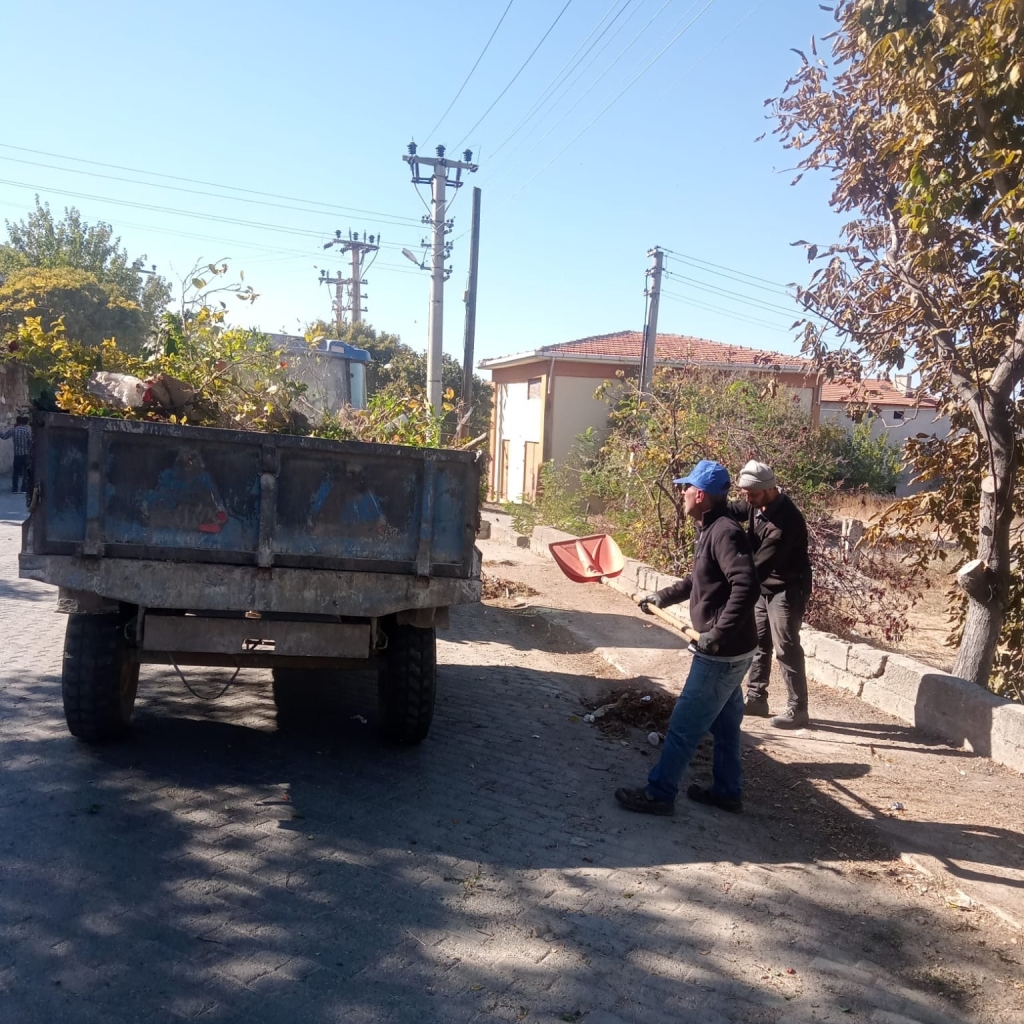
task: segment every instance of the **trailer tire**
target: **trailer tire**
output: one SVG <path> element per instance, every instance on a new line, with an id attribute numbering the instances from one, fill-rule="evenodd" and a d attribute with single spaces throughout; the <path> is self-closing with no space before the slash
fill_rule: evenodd
<path id="1" fill-rule="evenodd" d="M 62 698 L 67 725 L 71 734 L 84 741 L 94 743 L 116 738 L 127 732 L 136 697 L 140 665 L 125 637 L 125 622 L 122 616 L 70 614 L 67 621 L 62 669 Z"/>
<path id="2" fill-rule="evenodd" d="M 322 713 L 318 705 L 317 696 L 323 689 L 323 679 L 328 674 L 314 670 L 288 668 L 274 668 L 272 672 L 272 689 L 279 727 L 290 728 L 299 728 L 313 724 Z"/>
<path id="3" fill-rule="evenodd" d="M 393 623 L 385 627 L 387 646 L 379 655 L 378 687 L 379 732 L 385 740 L 405 745 L 419 744 L 428 734 L 433 715 L 436 691 L 436 637 L 434 628 L 424 629 Z"/>

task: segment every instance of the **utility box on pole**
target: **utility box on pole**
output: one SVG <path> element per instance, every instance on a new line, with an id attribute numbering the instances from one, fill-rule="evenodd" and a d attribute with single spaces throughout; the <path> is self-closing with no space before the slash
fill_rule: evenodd
<path id="1" fill-rule="evenodd" d="M 432 253 L 427 355 L 427 397 L 435 412 L 440 412 L 442 401 L 443 315 L 443 296 L 444 284 L 451 271 L 445 269 L 445 261 L 451 250 L 451 243 L 445 242 L 445 237 L 452 228 L 452 222 L 446 218 L 446 191 L 448 187 L 456 189 L 462 186 L 462 171 L 474 172 L 479 168 L 471 162 L 473 153 L 468 149 L 463 153 L 464 161 L 446 160 L 444 146 L 436 146 L 436 158 L 418 157 L 415 143 L 410 143 L 403 160 L 410 164 L 413 184 L 430 184 L 432 199 L 428 221 L 432 229 Z M 431 168 L 431 173 L 425 176 L 421 171 L 421 165 Z"/>

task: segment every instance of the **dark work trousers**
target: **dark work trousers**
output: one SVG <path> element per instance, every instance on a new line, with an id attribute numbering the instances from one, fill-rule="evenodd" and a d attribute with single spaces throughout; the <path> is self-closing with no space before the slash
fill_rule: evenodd
<path id="1" fill-rule="evenodd" d="M 808 696 L 804 653 L 800 642 L 799 633 L 807 600 L 797 588 L 791 588 L 769 595 L 762 594 L 755 608 L 755 618 L 758 636 L 758 645 L 747 681 L 747 693 L 753 696 L 767 697 L 773 651 L 778 660 L 781 672 L 788 691 L 787 708 L 807 710 Z"/>
<path id="2" fill-rule="evenodd" d="M 20 490 L 27 491 L 29 487 L 29 455 L 13 455 L 12 480 L 12 492 L 17 492 Z"/>

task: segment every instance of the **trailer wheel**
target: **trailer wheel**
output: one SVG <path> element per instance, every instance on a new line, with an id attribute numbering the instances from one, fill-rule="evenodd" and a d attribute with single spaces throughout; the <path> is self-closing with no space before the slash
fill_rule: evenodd
<path id="1" fill-rule="evenodd" d="M 289 668 L 274 668 L 272 672 L 272 690 L 279 726 L 288 727 L 298 727 L 313 722 L 318 714 L 317 695 L 323 688 L 323 673 L 309 670 Z"/>
<path id="2" fill-rule="evenodd" d="M 87 742 L 100 742 L 118 737 L 127 730 L 136 698 L 140 666 L 124 635 L 124 622 L 121 616 L 70 614 L 67 622 L 62 671 L 62 696 L 67 725 L 71 734 Z"/>
<path id="3" fill-rule="evenodd" d="M 433 716 L 436 690 L 436 637 L 434 628 L 422 629 L 407 625 L 392 625 L 386 627 L 387 647 L 381 652 L 378 671 L 379 730 L 383 739 L 407 745 L 419 744 L 427 736 Z"/>

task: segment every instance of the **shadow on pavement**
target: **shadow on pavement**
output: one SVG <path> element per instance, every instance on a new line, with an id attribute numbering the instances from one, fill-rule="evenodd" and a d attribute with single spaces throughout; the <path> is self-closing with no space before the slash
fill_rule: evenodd
<path id="1" fill-rule="evenodd" d="M 974 758 L 977 754 L 968 750 L 951 746 L 948 741 L 932 737 L 911 726 L 881 723 L 848 722 L 824 720 L 815 717 L 813 726 L 816 731 L 829 732 L 845 735 L 862 737 L 866 740 L 884 743 L 887 749 L 901 749 L 891 741 L 896 740 L 904 740 L 914 745 L 905 749 L 931 748 L 937 753 L 947 756 Z"/>
<path id="2" fill-rule="evenodd" d="M 598 1007 L 609 1021 L 764 1022 L 823 1005 L 865 1021 L 877 1007 L 934 1024 L 950 1020 L 943 1009 L 971 995 L 932 975 L 910 930 L 934 935 L 947 925 L 929 905 L 916 905 L 912 922 L 877 878 L 865 893 L 862 873 L 890 871 L 888 848 L 859 816 L 827 797 L 797 798 L 792 780 L 825 776 L 838 784 L 867 770 L 861 763 L 783 765 L 755 747 L 746 749 L 748 814 L 731 816 L 683 802 L 673 819 L 647 818 L 618 810 L 611 795 L 616 785 L 640 783 L 657 751 L 622 745 L 582 722 L 581 695 L 594 696 L 608 681 L 526 664 L 530 622 L 460 612 L 454 619 L 452 653 L 470 640 L 480 645 L 472 663 L 443 664 L 432 736 L 416 749 L 381 746 L 373 736 L 373 678 L 359 673 L 305 728 L 280 729 L 266 674 L 246 672 L 222 701 L 198 702 L 166 669 L 144 668 L 134 729 L 122 743 L 89 748 L 64 732 L 58 679 L 39 675 L 0 693 L 0 861 L 0 1003 L 11 1021 L 202 1020 L 224 1022 L 472 1022 L 581 1020 Z M 228 676 L 219 670 L 186 671 L 196 691 L 213 694 Z M 853 967 L 824 984 L 804 968 L 821 957 Z M 835 845 L 841 841 L 862 863 L 849 874 Z M 709 770 L 706 751 L 694 762 L 697 777 Z M 992 867 L 979 847 L 976 871 Z M 486 652 L 508 652 L 509 664 Z"/>
<path id="3" fill-rule="evenodd" d="M 265 684 L 236 688 L 223 704 L 196 702 L 166 671 L 146 669 L 135 727 L 126 742 L 96 748 L 77 743 L 57 721 L 42 737 L 19 736 L 20 705 L 5 705 L 3 764 L 10 784 L 0 814 L 6 870 L 0 890 L 1 966 L 15 1020 L 57 1019 L 73 1009 L 75 1022 L 198 1016 L 210 1020 L 435 1022 L 516 1019 L 527 998 L 535 1019 L 556 1020 L 588 1006 L 629 1003 L 636 1020 L 756 1021 L 787 1006 L 797 983 L 788 975 L 764 985 L 762 963 L 871 957 L 889 971 L 917 969 L 902 945 L 902 925 L 882 907 L 836 910 L 835 894 L 846 883 L 834 867 L 810 886 L 802 872 L 828 857 L 829 831 L 793 827 L 800 819 L 759 801 L 741 818 L 684 805 L 674 819 L 642 819 L 616 809 L 610 791 L 636 773 L 635 754 L 574 721 L 575 694 L 593 680 L 517 667 L 451 665 L 443 668 L 438 712 L 431 738 L 417 749 L 382 747 L 372 736 L 372 687 L 364 677 L 308 730 L 281 732 Z M 922 1021 L 941 1020 L 931 993 L 912 988 L 873 997 L 869 1007 L 889 1005 Z M 717 880 L 721 862 L 761 866 L 742 886 Z M 26 689 L 26 700 L 48 700 L 59 717 L 59 685 L 47 678 Z M 798 772 L 856 778 L 865 765 L 796 765 Z M 863 830 L 861 821 L 838 804 L 817 809 L 821 819 Z M 779 779 L 750 764 L 751 793 L 777 794 Z M 706 863 L 708 873 L 674 883 L 662 873 L 667 866 Z M 195 687 L 213 686 L 224 676 L 200 671 L 189 679 Z M 498 943 L 520 950 L 512 965 L 489 952 Z M 736 959 L 756 965 L 748 981 Z M 558 984 L 548 981 L 556 957 Z"/>
<path id="4" fill-rule="evenodd" d="M 36 583 L 26 582 L 15 579 L 0 579 L 0 599 L 11 599 L 37 601 L 47 601 L 53 604 L 54 596 L 52 589 L 45 588 Z"/>
<path id="5" fill-rule="evenodd" d="M 588 653 L 600 647 L 632 648 L 644 650 L 685 651 L 688 641 L 681 635 L 643 618 L 642 614 L 620 614 L 587 610 L 581 618 L 575 610 L 528 604 L 521 608 L 502 608 L 501 612 L 520 618 L 528 626 L 521 636 L 512 637 L 512 645 L 516 650 L 529 651 L 540 649 L 571 653 Z"/>

